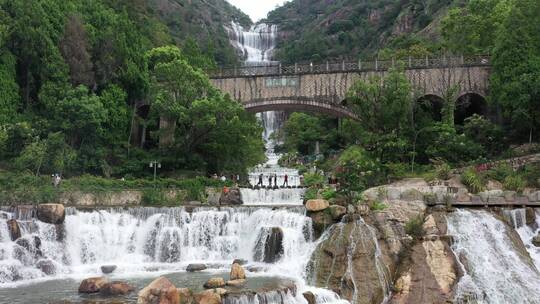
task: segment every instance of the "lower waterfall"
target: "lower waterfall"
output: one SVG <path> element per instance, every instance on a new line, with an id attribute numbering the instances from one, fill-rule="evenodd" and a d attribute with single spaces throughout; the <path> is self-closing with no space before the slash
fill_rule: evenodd
<path id="1" fill-rule="evenodd" d="M 535 219 L 535 223 L 532 225 L 527 225 L 526 214 L 526 209 L 520 208 L 522 209 L 505 210 L 503 211 L 504 215 L 508 218 L 512 224 L 513 228 L 517 231 L 519 235 L 526 247 L 538 270 L 540 270 L 540 247 L 533 246 L 532 240 L 540 231 L 540 211 L 534 212 Z"/>
<path id="2" fill-rule="evenodd" d="M 540 285 L 540 273 L 531 262 L 527 260 L 526 252 L 521 252 L 512 241 L 508 227 L 493 215 L 485 211 L 459 210 L 447 216 L 448 226 L 448 231 L 455 239 L 452 249 L 460 262 L 464 275 L 459 281 L 456 291 L 456 303 L 489 303 L 493 304 L 512 303 L 540 303 L 538 289 Z"/>

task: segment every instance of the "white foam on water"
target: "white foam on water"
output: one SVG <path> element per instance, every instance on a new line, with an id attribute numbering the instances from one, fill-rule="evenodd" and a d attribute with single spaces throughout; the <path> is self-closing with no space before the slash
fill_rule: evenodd
<path id="1" fill-rule="evenodd" d="M 501 221 L 488 212 L 475 210 L 457 210 L 447 216 L 449 234 L 453 235 L 455 241 L 452 246 L 452 250 L 461 262 L 460 266 L 464 270 L 464 275 L 458 283 L 456 291 L 456 303 L 488 303 L 492 304 L 515 303 L 540 303 L 540 298 L 538 290 L 540 286 L 540 274 L 536 268 L 525 260 L 516 250 L 508 235 L 507 226 Z"/>

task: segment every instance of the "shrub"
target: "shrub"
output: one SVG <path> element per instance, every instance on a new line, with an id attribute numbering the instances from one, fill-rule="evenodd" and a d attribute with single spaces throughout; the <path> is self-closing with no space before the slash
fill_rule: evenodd
<path id="1" fill-rule="evenodd" d="M 420 238 L 424 235 L 423 226 L 423 218 L 422 216 L 418 216 L 411 219 L 406 223 L 405 228 L 406 233 L 411 236 L 415 239 L 419 239 Z"/>
<path id="2" fill-rule="evenodd" d="M 424 201 L 427 205 L 435 205 L 437 201 L 437 197 L 435 193 L 423 193 Z"/>
<path id="3" fill-rule="evenodd" d="M 322 194 L 323 199 L 328 200 L 329 200 L 336 197 L 337 196 L 337 192 L 334 189 L 330 188 L 326 188 L 322 191 L 321 195 Z"/>
<path id="4" fill-rule="evenodd" d="M 159 189 L 147 189 L 143 191 L 142 200 L 142 204 L 146 206 L 158 206 L 167 205 L 168 201 L 163 191 Z"/>
<path id="5" fill-rule="evenodd" d="M 304 185 L 307 187 L 317 187 L 321 186 L 324 182 L 325 180 L 324 176 L 317 173 L 306 173 L 304 176 Z"/>
<path id="6" fill-rule="evenodd" d="M 309 188 L 305 191 L 304 195 L 304 199 L 307 200 L 313 199 L 317 199 L 317 194 L 318 190 L 315 188 Z"/>
<path id="7" fill-rule="evenodd" d="M 469 192 L 473 193 L 477 193 L 483 191 L 485 188 L 485 181 L 474 169 L 470 168 L 464 171 L 461 176 L 461 180 L 464 185 L 468 188 Z"/>
<path id="8" fill-rule="evenodd" d="M 503 181 L 509 176 L 513 175 L 514 171 L 511 166 L 505 163 L 502 163 L 497 166 L 490 169 L 487 173 L 488 178 L 501 182 L 505 182 Z"/>
<path id="9" fill-rule="evenodd" d="M 523 191 L 527 184 L 525 179 L 523 179 L 520 175 L 514 174 L 506 177 L 503 182 L 503 188 L 506 190 L 521 192 Z"/>
<path id="10" fill-rule="evenodd" d="M 387 208 L 388 206 L 385 204 L 379 201 L 373 201 L 370 205 L 370 210 L 375 211 L 381 211 Z"/>
<path id="11" fill-rule="evenodd" d="M 450 165 L 444 162 L 440 162 L 442 163 L 437 164 L 435 168 L 436 173 L 437 177 L 438 178 L 442 180 L 448 180 L 451 176 L 451 169 Z"/>

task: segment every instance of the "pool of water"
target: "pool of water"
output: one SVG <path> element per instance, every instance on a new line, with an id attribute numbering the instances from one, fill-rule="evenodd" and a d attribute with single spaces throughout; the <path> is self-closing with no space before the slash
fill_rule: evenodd
<path id="1" fill-rule="evenodd" d="M 93 294 L 78 294 L 78 288 L 82 279 L 75 277 L 31 282 L 9 288 L 4 288 L 0 289 L 0 303 L 20 304 L 61 303 L 83 303 L 87 304 L 94 303 L 137 303 L 137 293 L 155 279 L 160 276 L 166 276 L 177 288 L 189 288 L 195 292 L 203 290 L 203 285 L 210 277 L 222 277 L 227 280 L 230 273 L 217 271 L 203 271 L 205 272 L 188 273 L 184 272 L 166 273 L 161 273 L 157 272 L 151 273 L 141 274 L 135 277 L 124 277 L 121 275 L 111 275 L 107 277 L 111 280 L 119 280 L 127 282 L 136 288 L 135 290 L 126 296 L 119 296 L 113 297 L 100 295 L 99 293 Z M 291 284 L 289 280 L 276 277 L 254 276 L 250 276 L 242 288 L 227 287 L 225 288 L 233 292 L 245 290 L 261 291 L 281 288 L 286 284 Z"/>

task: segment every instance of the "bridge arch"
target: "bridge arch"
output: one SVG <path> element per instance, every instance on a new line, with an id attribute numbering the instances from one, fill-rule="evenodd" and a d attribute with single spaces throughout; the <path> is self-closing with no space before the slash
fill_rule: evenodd
<path id="1" fill-rule="evenodd" d="M 436 94 L 426 94 L 417 99 L 416 115 L 420 115 L 423 117 L 430 118 L 435 121 L 442 121 L 442 111 L 444 104 L 444 99 Z"/>
<path id="2" fill-rule="evenodd" d="M 462 125 L 467 118 L 475 114 L 481 115 L 483 116 L 487 115 L 488 109 L 488 105 L 486 99 L 483 95 L 477 93 L 471 92 L 466 92 L 457 98 L 455 110 L 454 115 L 454 120 L 455 124 Z"/>
<path id="3" fill-rule="evenodd" d="M 310 99 L 295 99 L 285 98 L 283 99 L 256 100 L 243 103 L 244 108 L 249 112 L 256 113 L 270 111 L 292 111 L 307 112 L 322 113 L 337 117 L 358 120 L 358 116 L 350 109 L 343 105 L 330 103 L 322 101 Z"/>

